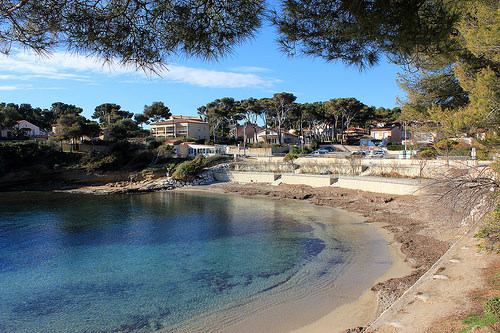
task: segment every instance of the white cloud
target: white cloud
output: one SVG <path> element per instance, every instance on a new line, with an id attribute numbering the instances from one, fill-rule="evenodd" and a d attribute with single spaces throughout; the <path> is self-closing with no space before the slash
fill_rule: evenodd
<path id="1" fill-rule="evenodd" d="M 141 70 L 137 70 L 131 66 L 123 66 L 111 63 L 103 64 L 94 58 L 56 52 L 49 57 L 41 57 L 31 53 L 18 53 L 7 56 L 0 56 L 0 80 L 29 80 L 39 78 L 59 80 L 72 80 L 89 82 L 96 74 L 125 77 L 122 80 L 130 82 L 129 77 L 134 76 L 133 83 L 143 79 L 166 80 L 185 83 L 196 86 L 218 88 L 270 87 L 279 80 L 254 74 L 268 71 L 267 69 L 258 67 L 241 67 L 228 71 L 220 71 L 174 65 L 168 65 L 166 70 L 160 74 L 161 78 L 157 78 L 149 76 Z"/>
<path id="2" fill-rule="evenodd" d="M 254 74 L 231 72 L 227 72 L 178 66 L 173 65 L 169 67 L 168 71 L 163 74 L 163 77 L 169 79 L 203 87 L 224 88 L 264 87 L 270 86 L 279 80 L 274 79 L 264 78 Z"/>
<path id="3" fill-rule="evenodd" d="M 23 88 L 16 86 L 15 86 L 0 86 L 0 91 L 6 91 L 19 90 Z"/>

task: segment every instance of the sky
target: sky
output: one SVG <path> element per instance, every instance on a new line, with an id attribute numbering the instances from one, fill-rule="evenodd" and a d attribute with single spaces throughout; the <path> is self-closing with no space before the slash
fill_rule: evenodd
<path id="1" fill-rule="evenodd" d="M 124 110 L 136 113 L 144 112 L 144 105 L 150 105 L 155 101 L 165 103 L 174 115 L 197 116 L 197 108 L 222 97 L 232 97 L 236 100 L 271 97 L 274 93 L 285 92 L 294 93 L 299 103 L 326 101 L 333 98 L 354 97 L 369 106 L 392 108 L 397 106 L 396 97 L 404 97 L 404 93 L 396 84 L 398 66 L 387 63 L 380 64 L 361 72 L 356 68 L 347 66 L 340 62 L 328 63 L 318 58 L 306 57 L 291 58 L 279 51 L 274 28 L 265 27 L 258 32 L 253 40 L 235 48 L 232 54 L 218 61 L 207 62 L 179 57 L 170 60 L 161 76 L 148 75 L 142 71 L 113 65 L 104 65 L 98 59 L 55 52 L 51 56 L 41 57 L 28 52 L 13 51 L 9 56 L 0 55 L 0 102 L 21 104 L 28 103 L 34 107 L 49 108 L 54 101 L 75 105 L 84 109 L 83 115 L 90 119 L 96 106 L 105 103 L 116 103 Z"/>

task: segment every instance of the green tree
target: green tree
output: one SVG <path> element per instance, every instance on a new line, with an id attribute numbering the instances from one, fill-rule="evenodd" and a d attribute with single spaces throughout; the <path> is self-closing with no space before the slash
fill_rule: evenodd
<path id="1" fill-rule="evenodd" d="M 448 53 L 453 49 L 455 42 L 452 37 L 455 32 L 455 25 L 459 19 L 459 13 L 449 2 L 432 0 L 402 0 L 374 1 L 342 0 L 326 1 L 294 0 L 282 2 L 281 10 L 275 11 L 273 21 L 278 27 L 281 35 L 279 41 L 283 51 L 291 55 L 299 54 L 320 57 L 328 61 L 340 60 L 350 65 L 368 67 L 378 62 L 383 54 L 396 63 L 406 64 L 414 60 L 416 54 L 423 52 L 427 54 Z"/>
<path id="2" fill-rule="evenodd" d="M 96 122 L 86 122 L 82 127 L 82 134 L 90 138 L 93 148 L 93 152 L 95 149 L 94 142 L 96 137 L 98 137 L 101 133 L 101 129 L 100 125 Z"/>
<path id="3" fill-rule="evenodd" d="M 73 149 L 73 144 L 82 137 L 85 133 L 85 125 L 87 121 L 84 117 L 79 115 L 73 114 L 67 114 L 60 116 L 57 123 L 58 125 L 58 135 L 60 140 L 71 140 L 72 146 L 71 144 L 71 149 Z"/>
<path id="4" fill-rule="evenodd" d="M 258 125 L 257 127 L 258 118 L 262 115 L 263 109 L 258 100 L 254 98 L 250 98 L 245 100 L 240 101 L 240 105 L 242 110 L 242 115 L 245 119 L 244 138 L 244 142 L 246 145 L 246 130 L 248 125 L 252 126 L 254 134 L 254 142 L 258 141 L 257 140 L 257 131 Z"/>
<path id="5" fill-rule="evenodd" d="M 220 128 L 222 131 L 221 135 L 224 135 L 224 130 L 225 126 L 235 119 L 240 111 L 239 107 L 239 103 L 232 98 L 225 97 L 221 99 L 216 99 L 215 101 L 211 102 L 204 106 L 198 108 L 198 113 L 203 119 L 209 123 L 211 131 L 215 142 L 217 138 L 217 134 Z"/>
<path id="6" fill-rule="evenodd" d="M 452 150 L 454 150 L 457 145 L 458 145 L 458 141 L 451 139 L 443 139 L 435 144 L 435 147 L 439 150 L 445 154 L 446 162 L 448 166 L 449 164 L 449 156 Z"/>
<path id="7" fill-rule="evenodd" d="M 330 127 L 334 126 L 333 127 L 332 136 L 331 140 L 336 142 L 338 137 L 339 119 L 341 119 L 341 113 L 342 111 L 339 104 L 336 100 L 332 99 L 323 103 L 323 122 Z"/>
<path id="8" fill-rule="evenodd" d="M 283 142 L 282 135 L 283 126 L 286 121 L 288 117 L 289 113 L 293 106 L 293 104 L 297 97 L 290 93 L 283 92 L 274 94 L 272 99 L 273 113 L 275 119 L 275 123 L 277 126 L 278 141 L 281 145 Z"/>
<path id="9" fill-rule="evenodd" d="M 72 114 L 76 115 L 80 115 L 83 111 L 83 109 L 74 105 L 64 103 L 60 102 L 56 102 L 51 105 L 50 111 L 54 114 L 54 118 L 56 119 L 63 115 Z"/>
<path id="10" fill-rule="evenodd" d="M 105 103 L 100 105 L 96 107 L 91 119 L 98 119 L 101 124 L 108 126 L 120 120 L 126 119 L 130 119 L 135 115 L 132 113 L 127 111 L 121 110 L 121 106 L 116 104 L 109 103 Z"/>
<path id="11" fill-rule="evenodd" d="M 22 120 L 21 116 L 19 112 L 19 107 L 17 104 L 11 103 L 5 104 L 7 103 L 0 103 L 0 123 L 3 127 L 8 128 L 12 128 L 18 121 Z"/>
<path id="12" fill-rule="evenodd" d="M 297 158 L 298 160 L 298 156 L 295 154 L 291 153 L 287 153 L 283 159 L 283 162 L 288 163 L 291 165 L 292 171 L 293 173 L 295 170 L 295 165 L 294 163 Z"/>
<path id="13" fill-rule="evenodd" d="M 149 119 L 145 114 L 141 113 L 134 115 L 134 119 L 142 129 L 143 124 L 149 124 Z"/>
<path id="14" fill-rule="evenodd" d="M 165 106 L 163 102 L 153 102 L 151 106 L 144 105 L 144 113 L 143 113 L 148 119 L 148 121 L 155 122 L 168 119 L 171 115 L 170 110 L 167 106 Z"/>
<path id="15" fill-rule="evenodd" d="M 112 124 L 108 127 L 109 135 L 112 139 L 118 141 L 127 139 L 133 137 L 137 135 L 139 130 L 138 124 L 131 119 L 127 118 L 128 119 L 121 119 Z"/>

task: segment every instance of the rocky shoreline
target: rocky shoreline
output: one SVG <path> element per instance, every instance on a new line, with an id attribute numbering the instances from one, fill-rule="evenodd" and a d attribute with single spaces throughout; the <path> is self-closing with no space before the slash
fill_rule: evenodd
<path id="1" fill-rule="evenodd" d="M 64 191 L 72 193 L 80 193 L 100 195 L 133 193 L 150 192 L 166 190 L 171 190 L 188 186 L 202 186 L 212 184 L 217 181 L 215 179 L 215 174 L 229 169 L 229 164 L 219 164 L 211 168 L 208 168 L 198 175 L 195 178 L 192 182 L 188 182 L 177 180 L 169 176 L 162 177 L 153 179 L 135 180 L 132 175 L 128 181 L 111 182 L 104 185 L 99 185 L 83 186 L 73 189 L 65 189 Z"/>

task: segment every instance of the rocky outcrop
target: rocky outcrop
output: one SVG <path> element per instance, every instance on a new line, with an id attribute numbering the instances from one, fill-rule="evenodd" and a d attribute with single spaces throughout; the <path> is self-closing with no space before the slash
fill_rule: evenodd
<path id="1" fill-rule="evenodd" d="M 133 178 L 128 181 L 122 181 L 109 183 L 103 186 L 96 186 L 69 190 L 66 192 L 81 193 L 87 193 L 99 195 L 109 194 L 126 193 L 151 192 L 153 191 L 170 190 L 186 186 L 198 186 L 211 184 L 217 181 L 216 180 L 214 175 L 217 173 L 223 172 L 229 169 L 229 164 L 220 164 L 206 169 L 195 178 L 193 182 L 188 182 L 177 180 L 171 177 L 166 177 L 155 179 L 148 178 L 138 181 Z"/>

